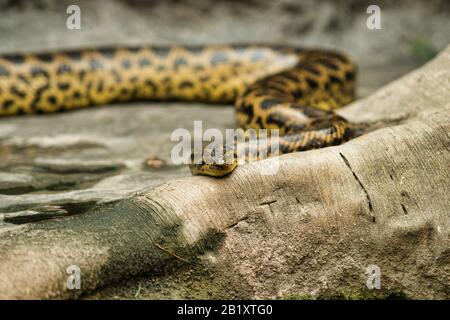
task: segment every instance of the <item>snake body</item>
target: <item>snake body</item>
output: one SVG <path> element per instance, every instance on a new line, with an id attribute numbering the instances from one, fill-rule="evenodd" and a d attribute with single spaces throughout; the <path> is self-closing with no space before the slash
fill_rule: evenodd
<path id="1" fill-rule="evenodd" d="M 238 124 L 242 129 L 280 129 L 280 153 L 288 153 L 339 144 L 351 138 L 353 133 L 352 126 L 332 111 L 354 100 L 356 67 L 349 58 L 339 52 L 316 49 L 302 49 L 284 46 L 254 45 L 230 45 L 184 46 L 168 46 L 150 46 L 86 49 L 40 53 L 5 54 L 0 56 L 0 116 L 51 113 L 116 102 L 138 100 L 173 101 L 191 101 L 211 103 L 235 103 L 235 112 Z"/>

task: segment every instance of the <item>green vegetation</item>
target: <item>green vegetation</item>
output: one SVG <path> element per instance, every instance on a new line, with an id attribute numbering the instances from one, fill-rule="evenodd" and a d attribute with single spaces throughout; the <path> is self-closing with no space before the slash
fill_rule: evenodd
<path id="1" fill-rule="evenodd" d="M 421 38 L 417 38 L 410 41 L 410 47 L 411 53 L 414 59 L 423 62 L 430 60 L 437 55 L 438 51 L 430 42 L 425 39 Z"/>

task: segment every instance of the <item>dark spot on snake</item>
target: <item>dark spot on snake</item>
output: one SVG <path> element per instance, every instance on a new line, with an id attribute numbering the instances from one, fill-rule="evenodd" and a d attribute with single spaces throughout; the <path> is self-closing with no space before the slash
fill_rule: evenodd
<path id="1" fill-rule="evenodd" d="M 327 131 L 326 134 L 331 135 L 335 133 L 336 133 L 337 130 L 335 126 L 334 125 L 330 126 L 328 129 L 327 127 Z"/>
<path id="2" fill-rule="evenodd" d="M 114 78 L 116 82 L 120 83 L 122 80 L 122 79 L 120 75 L 117 71 L 118 70 L 113 69 L 115 70 L 112 70 L 112 73 Z"/>
<path id="3" fill-rule="evenodd" d="M 267 95 L 267 91 L 255 89 L 254 91 L 253 89 L 253 93 L 252 91 L 253 96 L 257 97 L 261 97 Z M 244 94 L 246 95 L 249 93 L 247 92 Z"/>
<path id="4" fill-rule="evenodd" d="M 87 91 L 90 92 L 93 86 L 93 82 L 91 81 L 89 81 L 86 86 Z"/>
<path id="5" fill-rule="evenodd" d="M 282 77 L 277 77 L 273 78 L 269 78 L 262 83 L 265 85 L 267 85 L 267 87 L 278 88 L 278 90 L 283 91 L 286 89 L 286 79 Z"/>
<path id="6" fill-rule="evenodd" d="M 73 97 L 76 99 L 82 98 L 81 97 L 81 92 L 80 91 L 76 91 L 73 93 Z"/>
<path id="7" fill-rule="evenodd" d="M 157 87 L 154 82 L 148 79 L 146 81 L 145 79 L 145 84 L 147 87 L 151 87 L 153 91 L 156 91 L 157 89 Z"/>
<path id="8" fill-rule="evenodd" d="M 298 76 L 297 78 L 294 74 L 288 73 L 284 73 L 279 76 L 281 77 L 288 80 L 295 82 L 298 82 L 299 81 Z"/>
<path id="9" fill-rule="evenodd" d="M 305 147 L 308 148 L 316 148 L 320 147 L 323 143 L 324 142 L 320 139 L 316 138 L 312 138 L 308 141 L 307 142 Z"/>
<path id="10" fill-rule="evenodd" d="M 79 75 L 78 75 L 80 79 L 80 81 L 83 81 L 86 75 L 86 71 L 85 70 L 81 70 L 79 73 Z"/>
<path id="11" fill-rule="evenodd" d="M 89 64 L 91 69 L 93 70 L 97 70 L 102 68 L 102 65 L 98 60 L 94 59 L 90 59 Z"/>
<path id="12" fill-rule="evenodd" d="M 10 72 L 5 68 L 1 66 L 0 67 L 0 76 L 9 76 L 10 74 Z"/>
<path id="13" fill-rule="evenodd" d="M 31 107 L 34 108 L 36 107 L 37 103 L 41 100 L 42 94 L 42 93 L 50 87 L 49 83 L 47 82 L 46 84 L 36 90 L 33 100 L 30 104 Z"/>
<path id="14" fill-rule="evenodd" d="M 31 69 L 31 73 L 32 77 L 42 76 L 47 77 L 49 76 L 48 72 L 42 68 L 40 67 L 32 67 Z"/>
<path id="15" fill-rule="evenodd" d="M 284 127 L 286 123 L 286 118 L 282 116 L 278 113 L 272 113 L 274 114 L 269 114 L 267 118 L 267 124 L 274 124 L 278 126 L 279 127 Z"/>
<path id="16" fill-rule="evenodd" d="M 286 87 L 283 85 L 276 83 L 271 83 L 269 84 L 265 84 L 263 90 L 268 91 L 270 91 L 278 93 L 284 93 L 286 91 Z"/>
<path id="17" fill-rule="evenodd" d="M 254 112 L 253 107 L 251 104 L 246 104 L 242 103 L 237 109 L 237 112 L 240 113 L 246 114 L 251 120 L 254 116 Z"/>
<path id="18" fill-rule="evenodd" d="M 144 58 L 143 58 L 139 60 L 139 66 L 141 67 L 145 67 L 150 65 L 151 64 L 149 60 L 150 59 Z"/>
<path id="19" fill-rule="evenodd" d="M 66 111 L 66 106 L 62 105 L 63 106 L 58 106 L 55 112 L 58 113 L 62 113 Z"/>
<path id="20" fill-rule="evenodd" d="M 264 109 L 268 109 L 274 106 L 278 105 L 282 103 L 282 101 L 277 99 L 266 99 L 261 103 L 261 107 Z"/>
<path id="21" fill-rule="evenodd" d="M 214 65 L 225 63 L 228 61 L 228 58 L 226 54 L 222 53 L 219 52 L 219 53 L 214 54 L 212 58 L 211 59 L 211 64 Z"/>
<path id="22" fill-rule="evenodd" d="M 2 107 L 5 109 L 7 109 L 13 106 L 14 105 L 14 101 L 10 99 L 6 99 L 8 100 L 5 100 Z"/>
<path id="23" fill-rule="evenodd" d="M 210 91 L 205 88 L 205 89 L 202 90 L 202 93 L 205 99 L 205 100 L 209 100 L 211 95 Z"/>
<path id="24" fill-rule="evenodd" d="M 30 84 L 28 80 L 24 75 L 20 74 L 19 73 L 18 78 L 19 80 L 28 85 Z"/>
<path id="25" fill-rule="evenodd" d="M 171 82 L 171 78 L 169 77 L 165 77 L 160 81 L 163 83 L 167 85 L 168 84 Z"/>
<path id="26" fill-rule="evenodd" d="M 31 101 L 30 106 L 33 108 L 35 108 L 37 104 L 41 99 L 42 95 L 42 93 L 50 87 L 50 84 L 47 82 L 41 87 L 37 89 L 34 96 L 33 101 Z"/>
<path id="27" fill-rule="evenodd" d="M 108 58 L 112 58 L 115 55 L 116 51 L 115 49 L 111 48 L 100 48 L 96 50 L 104 56 Z"/>
<path id="28" fill-rule="evenodd" d="M 263 128 L 265 127 L 261 117 L 259 116 L 258 116 L 255 121 L 256 123 L 259 127 L 259 128 Z"/>
<path id="29" fill-rule="evenodd" d="M 306 80 L 306 81 L 311 89 L 313 90 L 317 89 L 319 85 L 318 85 L 317 81 L 316 81 L 313 79 L 307 77 Z"/>
<path id="30" fill-rule="evenodd" d="M 232 66 L 235 70 L 241 67 L 242 65 L 242 63 L 238 61 L 235 62 L 234 63 L 233 61 Z"/>
<path id="31" fill-rule="evenodd" d="M 180 89 L 191 88 L 194 86 L 192 82 L 188 81 L 184 81 L 180 83 L 179 87 Z"/>
<path id="32" fill-rule="evenodd" d="M 333 83 L 342 84 L 342 80 L 337 77 L 333 75 L 330 75 L 329 78 L 330 82 Z"/>
<path id="33" fill-rule="evenodd" d="M 184 48 L 186 49 L 185 50 L 191 53 L 197 54 L 203 52 L 204 48 L 205 47 L 199 46 L 188 46 Z"/>
<path id="34" fill-rule="evenodd" d="M 310 65 L 306 65 L 302 67 L 304 70 L 312 74 L 319 76 L 321 74 L 320 70 L 319 70 L 316 68 Z"/>
<path id="35" fill-rule="evenodd" d="M 344 130 L 343 138 L 345 141 L 349 140 L 353 137 L 354 133 L 354 131 L 350 128 L 348 128 Z"/>
<path id="36" fill-rule="evenodd" d="M 285 124 L 286 131 L 287 130 L 291 132 L 299 132 L 303 130 L 304 130 L 305 126 L 304 124 L 294 123 L 296 124 Z"/>
<path id="37" fill-rule="evenodd" d="M 162 58 L 166 57 L 169 53 L 170 52 L 170 48 L 168 47 L 155 47 L 151 48 L 153 53 L 158 56 Z"/>
<path id="38" fill-rule="evenodd" d="M 292 94 L 295 99 L 299 99 L 303 98 L 303 91 L 299 89 L 297 89 L 293 91 Z"/>
<path id="39" fill-rule="evenodd" d="M 173 98 L 172 94 L 172 90 L 171 86 L 168 86 L 164 88 L 164 94 L 169 97 Z"/>
<path id="40" fill-rule="evenodd" d="M 306 116 L 310 118 L 320 118 L 328 116 L 330 114 L 326 111 L 322 110 L 312 107 L 308 105 L 296 104 L 295 107 L 295 109 L 301 112 Z"/>
<path id="41" fill-rule="evenodd" d="M 138 88 L 133 88 L 132 91 L 132 97 L 134 98 L 138 97 L 139 93 L 139 92 Z"/>
<path id="42" fill-rule="evenodd" d="M 49 103 L 54 105 L 55 104 L 57 103 L 57 99 L 56 96 L 52 95 L 50 95 L 47 99 Z"/>
<path id="43" fill-rule="evenodd" d="M 354 80 L 355 77 L 355 73 L 352 71 L 347 71 L 345 74 L 346 81 L 347 80 L 349 81 Z"/>
<path id="44" fill-rule="evenodd" d="M 59 84 L 58 82 L 58 87 L 59 89 L 64 91 L 70 88 L 70 84 L 66 82 L 60 82 Z"/>
<path id="45" fill-rule="evenodd" d="M 72 50 L 70 51 L 65 51 L 64 54 L 68 56 L 70 58 L 77 61 L 81 60 L 82 56 L 83 56 L 83 52 L 79 50 Z"/>
<path id="46" fill-rule="evenodd" d="M 342 142 L 340 137 L 336 137 L 331 141 L 331 145 L 340 145 L 341 143 Z"/>
<path id="47" fill-rule="evenodd" d="M 57 69 L 57 74 L 60 75 L 62 74 L 71 72 L 72 70 L 70 66 L 66 64 L 60 64 Z"/>
<path id="48" fill-rule="evenodd" d="M 104 81 L 102 80 L 100 80 L 97 86 L 97 91 L 99 92 L 103 92 L 104 88 Z"/>
<path id="49" fill-rule="evenodd" d="M 12 63 L 19 64 L 24 62 L 25 60 L 25 59 L 24 55 L 18 54 L 6 54 L 8 55 L 3 55 L 1 58 L 8 61 Z"/>
<path id="50" fill-rule="evenodd" d="M 287 153 L 291 152 L 291 149 L 289 144 L 284 143 L 280 143 L 280 145 L 279 149 L 281 153 Z M 285 139 L 289 136 L 285 136 L 284 139 Z"/>
<path id="51" fill-rule="evenodd" d="M 230 47 L 234 50 L 238 51 L 239 52 L 245 51 L 249 49 L 249 45 L 237 44 L 233 44 L 235 45 L 230 45 Z"/>
<path id="52" fill-rule="evenodd" d="M 228 93 L 226 92 L 222 92 L 219 99 L 221 101 L 228 101 Z"/>
<path id="53" fill-rule="evenodd" d="M 54 55 L 49 53 L 40 53 L 35 55 L 36 57 L 37 58 L 43 62 L 49 63 L 53 61 L 54 59 Z"/>
<path id="54" fill-rule="evenodd" d="M 130 46 L 132 47 L 127 47 L 127 50 L 130 52 L 134 53 L 138 52 L 143 48 L 139 46 Z"/>
<path id="55" fill-rule="evenodd" d="M 200 78 L 201 83 L 202 82 L 206 82 L 209 81 L 210 77 L 208 76 L 204 76 Z"/>
<path id="56" fill-rule="evenodd" d="M 330 69 L 335 70 L 335 71 L 339 69 L 337 65 L 330 61 L 326 59 L 319 59 L 315 60 L 316 63 L 321 64 L 325 66 Z"/>
<path id="57" fill-rule="evenodd" d="M 17 87 L 13 85 L 10 89 L 11 93 L 21 98 L 24 98 L 26 96 L 25 92 L 20 91 Z"/>
<path id="58" fill-rule="evenodd" d="M 183 65 L 187 65 L 187 61 L 183 58 L 176 58 L 175 63 L 174 61 L 174 65 L 175 69 L 176 69 L 181 66 Z"/>
<path id="59" fill-rule="evenodd" d="M 19 108 L 16 112 L 17 115 L 25 115 L 25 112 L 23 108 Z"/>
<path id="60" fill-rule="evenodd" d="M 124 59 L 121 64 L 122 64 L 122 67 L 126 69 L 130 69 L 131 67 L 131 63 L 128 59 Z"/>

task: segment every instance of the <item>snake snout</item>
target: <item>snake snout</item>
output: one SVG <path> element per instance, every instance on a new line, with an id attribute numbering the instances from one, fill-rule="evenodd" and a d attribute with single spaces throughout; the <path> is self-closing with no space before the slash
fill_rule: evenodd
<path id="1" fill-rule="evenodd" d="M 216 177 L 221 177 L 226 175 L 232 172 L 237 166 L 237 159 L 235 153 L 230 151 L 228 148 L 210 148 L 206 147 L 208 148 L 203 149 L 201 153 L 192 153 L 191 157 L 190 170 L 193 175 L 204 175 Z M 220 150 L 220 152 L 216 151 Z"/>

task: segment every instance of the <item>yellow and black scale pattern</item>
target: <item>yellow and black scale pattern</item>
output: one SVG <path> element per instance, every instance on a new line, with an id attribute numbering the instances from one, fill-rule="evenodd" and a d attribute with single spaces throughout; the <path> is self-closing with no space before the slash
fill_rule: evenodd
<path id="1" fill-rule="evenodd" d="M 339 144 L 351 138 L 353 129 L 350 124 L 331 111 L 353 101 L 355 89 L 356 66 L 349 58 L 338 52 L 315 49 L 302 49 L 280 46 L 256 45 L 231 45 L 179 46 L 175 45 L 86 49 L 43 53 L 6 54 L 0 56 L 0 116 L 59 112 L 122 101 L 143 100 L 168 101 L 191 101 L 211 103 L 235 103 L 237 122 L 241 128 L 280 128 L 280 152 L 285 153 Z"/>

